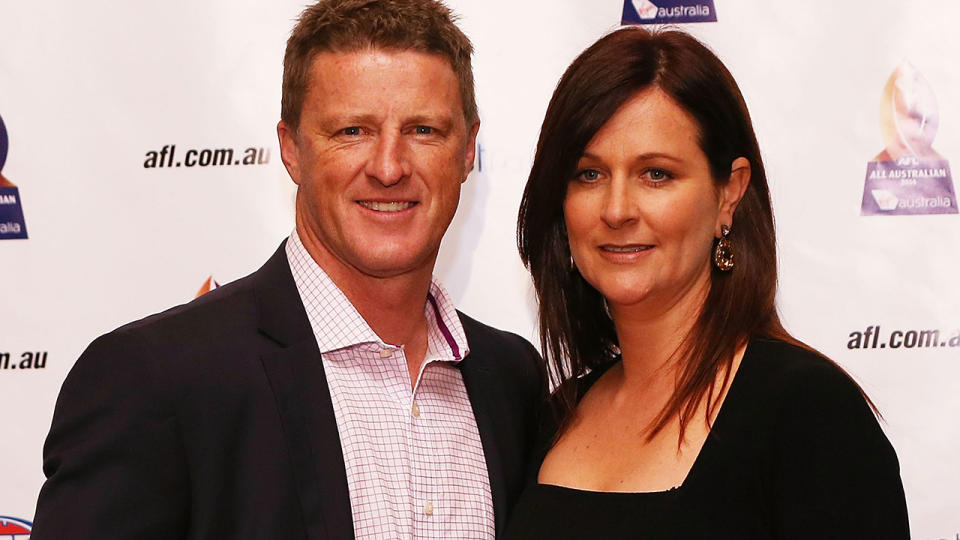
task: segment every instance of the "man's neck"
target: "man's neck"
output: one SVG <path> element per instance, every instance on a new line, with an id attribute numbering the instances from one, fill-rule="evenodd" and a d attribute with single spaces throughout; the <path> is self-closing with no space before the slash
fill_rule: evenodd
<path id="1" fill-rule="evenodd" d="M 343 293 L 375 333 L 386 343 L 420 350 L 426 341 L 426 323 L 424 308 L 432 277 L 431 268 L 387 277 L 379 277 L 366 275 L 340 261 L 312 235 L 298 227 L 298 234 L 304 247 L 313 259 Z"/>

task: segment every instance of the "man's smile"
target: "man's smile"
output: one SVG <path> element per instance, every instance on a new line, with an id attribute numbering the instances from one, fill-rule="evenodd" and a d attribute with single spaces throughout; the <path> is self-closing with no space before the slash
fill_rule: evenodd
<path id="1" fill-rule="evenodd" d="M 356 202 L 367 209 L 382 212 L 399 212 L 412 207 L 419 203 L 412 201 L 371 201 L 361 200 Z"/>

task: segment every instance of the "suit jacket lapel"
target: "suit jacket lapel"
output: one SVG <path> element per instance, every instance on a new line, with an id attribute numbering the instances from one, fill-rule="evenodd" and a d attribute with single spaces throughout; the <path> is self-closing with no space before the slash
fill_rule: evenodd
<path id="1" fill-rule="evenodd" d="M 502 450 L 498 434 L 499 428 L 496 419 L 496 399 L 497 375 L 494 371 L 494 363 L 486 360 L 482 344 L 471 341 L 467 325 L 464 326 L 472 351 L 459 365 L 473 409 L 485 456 L 490 483 L 495 519 L 495 525 L 498 537 L 505 527 L 508 502 L 506 480 L 504 475 Z"/>
<path id="2" fill-rule="evenodd" d="M 287 263 L 284 244 L 257 273 L 254 288 L 261 332 L 275 342 L 277 347 L 260 357 L 276 399 L 308 536 L 312 540 L 334 540 L 354 538 L 347 480 L 338 430 L 319 350 Z"/>

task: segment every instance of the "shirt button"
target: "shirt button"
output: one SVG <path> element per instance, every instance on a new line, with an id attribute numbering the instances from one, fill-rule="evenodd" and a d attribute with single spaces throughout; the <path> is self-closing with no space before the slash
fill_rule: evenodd
<path id="1" fill-rule="evenodd" d="M 432 502 L 428 501 L 427 501 L 424 506 L 424 511 L 426 515 L 432 515 L 434 511 L 434 506 Z"/>
<path id="2" fill-rule="evenodd" d="M 412 406 L 411 412 L 414 417 L 419 417 L 420 415 L 420 408 L 417 402 L 414 402 Z"/>
<path id="3" fill-rule="evenodd" d="M 385 348 L 380 350 L 380 354 L 381 358 L 388 358 L 392 356 L 393 355 L 393 351 L 394 350 Z"/>

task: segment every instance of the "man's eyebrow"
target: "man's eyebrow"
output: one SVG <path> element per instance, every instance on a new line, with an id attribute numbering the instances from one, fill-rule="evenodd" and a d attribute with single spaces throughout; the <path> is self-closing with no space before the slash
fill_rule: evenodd
<path id="1" fill-rule="evenodd" d="M 325 117 L 321 123 L 324 125 L 328 125 L 332 124 L 338 126 L 346 126 L 358 124 L 369 124 L 377 121 L 377 117 L 372 114 L 361 114 L 343 113 L 341 114 L 332 114 Z"/>
<path id="2" fill-rule="evenodd" d="M 418 114 L 420 115 L 415 115 L 408 118 L 405 123 L 410 124 L 418 124 L 437 125 L 442 128 L 445 128 L 452 124 L 453 121 L 451 117 L 445 114 Z"/>
<path id="3" fill-rule="evenodd" d="M 361 114 L 343 113 L 341 114 L 332 114 L 323 118 L 320 123 L 328 128 L 333 127 L 339 128 L 354 125 L 375 124 L 382 120 L 378 115 L 372 114 Z M 434 126 L 445 129 L 450 127 L 453 123 L 453 118 L 446 114 L 441 113 L 433 114 L 416 114 L 405 118 L 403 122 L 406 125 L 415 124 L 419 125 L 421 124 Z"/>

